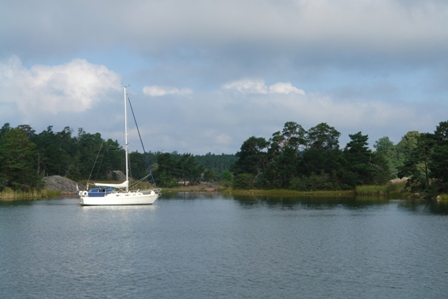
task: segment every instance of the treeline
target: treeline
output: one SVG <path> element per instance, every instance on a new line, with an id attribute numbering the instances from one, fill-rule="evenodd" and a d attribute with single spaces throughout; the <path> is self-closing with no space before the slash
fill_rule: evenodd
<path id="1" fill-rule="evenodd" d="M 339 145 L 340 132 L 325 123 L 321 123 L 307 131 L 300 125 L 294 122 L 287 122 L 282 131 L 275 132 L 269 140 L 262 137 L 251 137 L 245 141 L 236 155 L 238 160 L 231 168 L 234 175 L 233 184 L 235 188 L 263 188 L 267 189 L 280 188 L 299 190 L 338 190 L 351 189 L 361 185 L 381 185 L 396 177 L 410 177 L 409 186 L 414 190 L 424 190 L 432 192 L 448 192 L 448 122 L 441 122 L 434 133 L 420 133 L 413 131 L 407 133 L 396 146 L 387 137 L 383 137 L 374 144 L 375 152 L 368 147 L 368 135 L 364 135 L 360 132 L 349 135 L 350 140 L 342 150 Z"/>
<path id="2" fill-rule="evenodd" d="M 386 136 L 375 142 L 372 150 L 368 143 L 368 135 L 364 135 L 360 132 L 349 135 L 350 140 L 344 148 L 340 148 L 339 143 L 340 132 L 324 122 L 307 130 L 295 122 L 287 122 L 282 131 L 277 131 L 268 139 L 252 136 L 243 143 L 236 155 L 217 155 L 210 153 L 204 155 L 152 152 L 145 154 L 138 152 L 130 152 L 130 169 L 132 178 L 139 179 L 148 175 L 148 162 L 158 187 L 173 187 L 181 183 L 195 184 L 201 181 L 224 181 L 225 185 L 240 189 L 255 188 L 269 189 L 318 190 L 347 190 L 362 185 L 383 185 L 393 178 L 409 177 L 409 186 L 412 191 L 448 192 L 448 122 L 441 122 L 433 133 L 420 133 L 416 131 L 409 131 L 396 145 Z M 110 139 L 104 140 L 99 133 L 91 134 L 79 128 L 76 134 L 68 126 L 59 132 L 54 132 L 52 126 L 38 134 L 28 125 L 23 125 L 13 128 L 7 123 L 0 130 L 0 192 L 5 186 L 15 190 L 27 191 L 44 188 L 42 177 L 52 175 L 61 175 L 77 181 L 86 180 L 116 180 L 113 170 L 123 170 L 125 161 L 124 150 L 117 141 Z"/>
<path id="3" fill-rule="evenodd" d="M 218 155 L 209 153 L 205 155 L 179 154 L 176 152 L 171 153 L 159 153 L 156 155 L 157 161 L 155 164 L 154 171 L 158 185 L 162 187 L 174 187 L 180 184 L 191 185 L 197 184 L 201 181 L 211 182 L 224 179 L 229 172 L 228 170 L 236 160 L 235 155 L 224 154 Z"/>
<path id="4" fill-rule="evenodd" d="M 111 139 L 104 140 L 99 133 L 91 134 L 79 128 L 76 134 L 68 126 L 59 132 L 54 132 L 52 125 L 43 131 L 38 133 L 28 125 L 21 125 L 14 128 L 7 122 L 0 130 L 0 192 L 6 187 L 21 191 L 38 190 L 44 187 L 42 178 L 46 176 L 59 175 L 67 177 L 76 181 L 85 180 L 116 180 L 113 170 L 124 170 L 125 152 L 118 142 Z M 147 176 L 149 171 L 147 166 L 149 162 L 157 184 L 161 186 L 176 185 L 179 180 L 195 183 L 201 179 L 214 180 L 220 179 L 222 172 L 230 167 L 236 160 L 234 155 L 220 155 L 208 154 L 201 156 L 195 156 L 188 154 L 150 152 L 146 155 L 139 152 L 133 152 L 129 154 L 131 176 L 137 179 Z"/>

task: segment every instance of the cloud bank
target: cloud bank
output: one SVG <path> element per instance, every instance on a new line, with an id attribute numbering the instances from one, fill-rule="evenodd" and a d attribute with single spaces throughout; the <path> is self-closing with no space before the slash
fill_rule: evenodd
<path id="1" fill-rule="evenodd" d="M 271 57 L 274 53 L 309 59 L 315 57 L 333 59 L 341 54 L 368 53 L 378 58 L 389 54 L 399 60 L 411 60 L 434 59 L 433 57 L 419 58 L 420 54 L 431 52 L 440 56 L 447 49 L 446 20 L 448 13 L 448 2 L 435 0 L 422 1 L 380 0 L 347 1 L 341 0 L 287 0 L 281 1 L 257 0 L 212 2 L 203 0 L 146 1 L 138 0 L 131 3 L 117 2 L 111 5 L 106 0 L 92 1 L 80 0 L 69 5 L 53 0 L 42 0 L 38 6 L 31 0 L 17 0 L 5 7 L 0 14 L 5 23 L 0 32 L 4 40 L 3 52 L 24 54 L 23 42 L 27 40 L 34 43 L 34 55 L 52 55 L 77 51 L 86 44 L 93 44 L 97 47 L 108 48 L 125 44 L 139 52 L 160 56 L 181 46 L 184 54 L 189 51 L 219 51 L 223 57 L 230 55 L 236 58 L 249 49 L 258 51 L 256 56 Z M 314 65 L 315 59 L 308 62 Z M 349 58 L 344 63 L 351 63 Z"/>
<path id="2" fill-rule="evenodd" d="M 144 132 L 153 150 L 205 153 L 236 152 L 244 140 L 251 136 L 269 137 L 274 132 L 282 129 L 284 122 L 295 121 L 307 129 L 325 121 L 341 132 L 341 144 L 348 135 L 360 131 L 369 135 L 371 143 L 386 135 L 396 142 L 409 130 L 432 131 L 440 121 L 445 121 L 448 102 L 448 36 L 445 29 L 448 24 L 448 2 L 439 0 L 416 1 L 394 0 L 364 0 L 356 1 L 334 0 L 232 0 L 224 1 L 188 0 L 115 2 L 78 0 L 69 4 L 54 0 L 17 0 L 5 5 L 0 12 L 2 23 L 0 29 L 0 119 L 13 125 L 27 123 L 39 130 L 49 125 L 61 128 L 68 126 L 119 138 L 122 127 L 120 115 L 122 85 L 130 85 L 129 91 Z"/>
<path id="3" fill-rule="evenodd" d="M 26 115 L 44 113 L 49 113 L 54 115 L 61 112 L 71 112 L 75 113 L 85 111 L 93 107 L 96 101 L 109 90 L 117 90 L 120 85 L 120 77 L 106 68 L 105 66 L 95 65 L 81 59 L 75 59 L 65 64 L 53 66 L 40 65 L 36 65 L 28 69 L 24 67 L 21 61 L 16 55 L 0 64 L 0 81 L 2 102 L 11 103 L 15 103 L 19 111 Z"/>

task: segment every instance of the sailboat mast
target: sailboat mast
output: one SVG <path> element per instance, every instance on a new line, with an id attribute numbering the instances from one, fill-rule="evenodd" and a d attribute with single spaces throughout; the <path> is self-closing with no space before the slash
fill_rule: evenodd
<path id="1" fill-rule="evenodd" d="M 128 173 L 129 164 L 128 157 L 128 137 L 127 118 L 127 93 L 125 85 L 124 88 L 124 112 L 125 132 L 125 161 L 126 167 L 125 165 L 126 178 L 126 182 L 130 181 L 129 180 Z M 127 183 L 126 188 L 126 192 L 130 191 L 129 190 L 129 186 L 128 188 L 129 183 Z"/>

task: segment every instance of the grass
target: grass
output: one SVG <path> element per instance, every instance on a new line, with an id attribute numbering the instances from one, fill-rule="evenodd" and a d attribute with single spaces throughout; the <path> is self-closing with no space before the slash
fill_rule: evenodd
<path id="1" fill-rule="evenodd" d="M 356 195 L 367 196 L 372 196 L 399 197 L 403 197 L 403 195 L 407 195 L 407 193 L 403 191 L 406 185 L 406 181 L 394 184 L 390 183 L 383 185 L 377 186 L 379 185 L 368 185 L 356 186 L 355 191 Z"/>
<path id="2" fill-rule="evenodd" d="M 438 197 L 439 200 L 448 200 L 448 194 L 440 194 Z"/>
<path id="3" fill-rule="evenodd" d="M 5 188 L 1 193 L 0 191 L 0 200 L 2 201 L 27 200 L 31 200 L 57 197 L 61 195 L 61 192 L 53 190 L 44 190 L 46 189 L 39 190 L 35 190 L 27 192 L 19 191 L 15 191 L 9 188 Z"/>

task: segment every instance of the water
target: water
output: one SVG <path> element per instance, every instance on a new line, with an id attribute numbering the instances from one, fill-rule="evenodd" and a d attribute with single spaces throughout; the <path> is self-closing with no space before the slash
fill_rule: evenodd
<path id="1" fill-rule="evenodd" d="M 445 298 L 448 290 L 448 204 L 426 204 L 399 200 L 313 199 L 250 198 L 252 197 L 186 194 L 165 195 L 152 206 L 126 207 L 79 207 L 77 199 L 30 201 L 0 204 L 0 298 Z"/>

